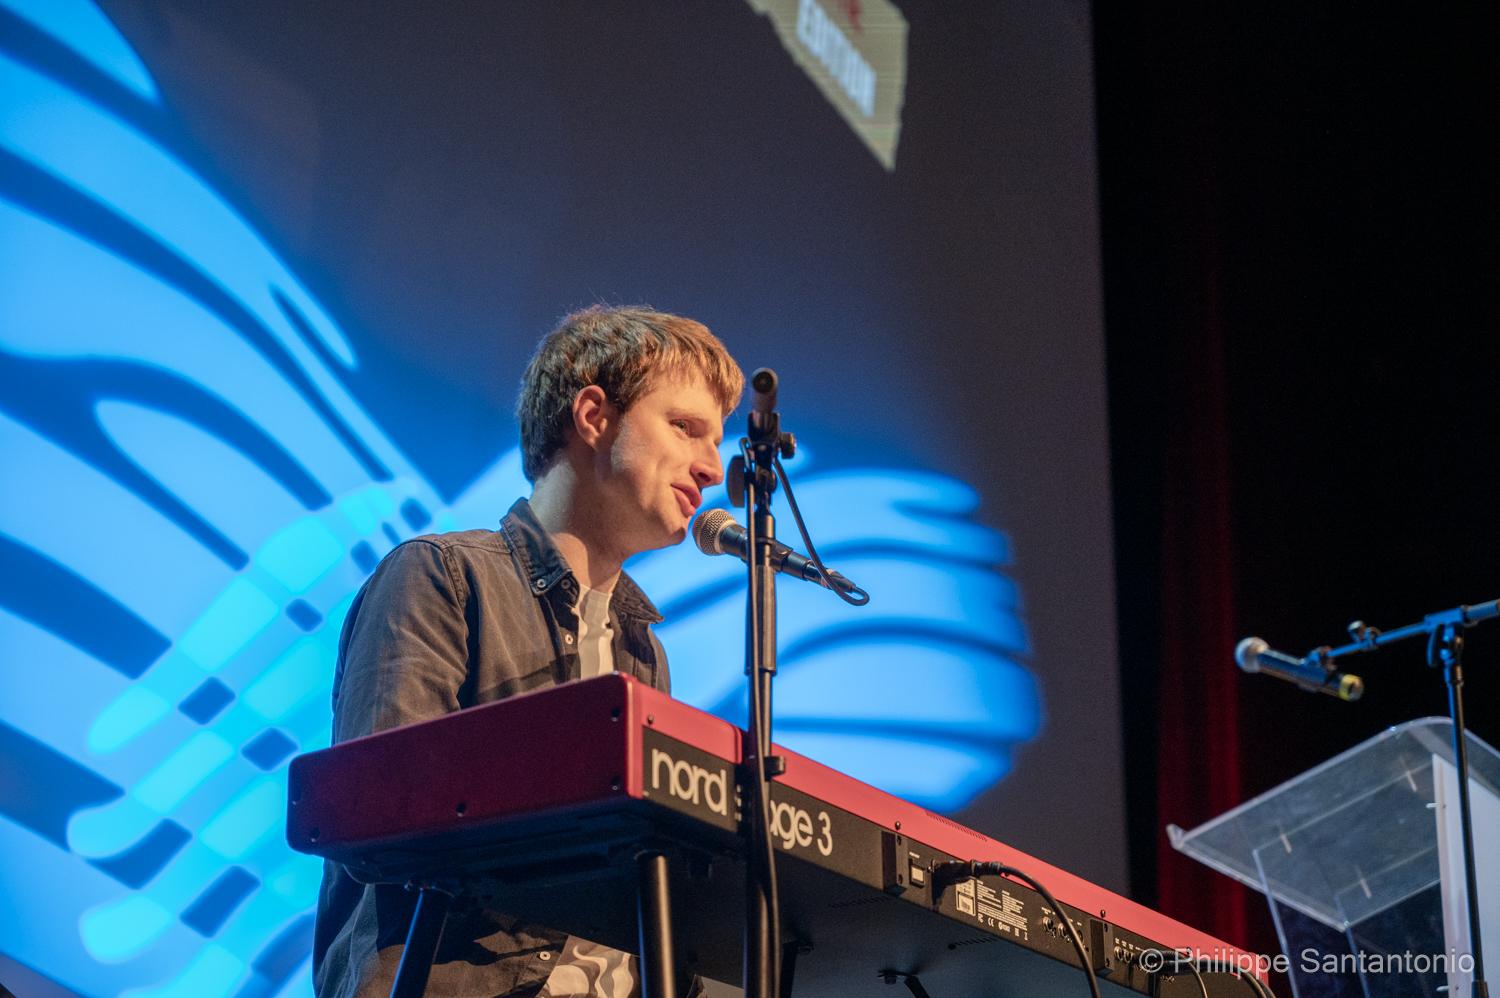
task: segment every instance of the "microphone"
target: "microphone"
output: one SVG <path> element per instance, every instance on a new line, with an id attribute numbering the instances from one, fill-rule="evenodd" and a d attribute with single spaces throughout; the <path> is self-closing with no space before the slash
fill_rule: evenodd
<path id="1" fill-rule="evenodd" d="M 1236 646 L 1234 657 L 1240 668 L 1247 673 L 1264 673 L 1296 684 L 1306 690 L 1324 693 L 1349 702 L 1359 700 L 1364 690 L 1363 681 L 1359 676 L 1325 670 L 1321 665 L 1273 650 L 1264 640 L 1258 637 L 1246 637 Z"/>
<path id="2" fill-rule="evenodd" d="M 733 554 L 744 562 L 749 560 L 746 529 L 725 509 L 713 508 L 699 515 L 693 526 L 693 538 L 700 550 L 709 555 Z M 812 560 L 777 542 L 773 544 L 771 564 L 774 571 L 830 587 Z M 850 591 L 854 586 L 838 573 L 830 572 L 839 589 Z"/>

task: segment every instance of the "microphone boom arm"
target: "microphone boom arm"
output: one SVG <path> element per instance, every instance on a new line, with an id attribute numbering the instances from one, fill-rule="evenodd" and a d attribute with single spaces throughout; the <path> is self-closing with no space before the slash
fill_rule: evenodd
<path id="1" fill-rule="evenodd" d="M 1293 668 L 1321 669 L 1328 678 L 1337 675 L 1333 662 L 1348 655 L 1369 651 L 1414 637 L 1427 637 L 1427 665 L 1432 668 L 1442 667 L 1447 687 L 1457 776 L 1463 867 L 1467 895 L 1469 946 L 1473 961 L 1470 998 L 1487 998 L 1489 993 L 1484 970 L 1476 859 L 1474 847 L 1462 671 L 1463 631 L 1482 622 L 1500 617 L 1500 599 L 1477 604 L 1463 605 L 1426 615 L 1422 621 L 1384 632 L 1356 620 L 1347 627 L 1353 641 L 1338 647 L 1319 647 L 1299 662 L 1286 656 Z M 1241 648 L 1259 639 L 1245 639 Z"/>

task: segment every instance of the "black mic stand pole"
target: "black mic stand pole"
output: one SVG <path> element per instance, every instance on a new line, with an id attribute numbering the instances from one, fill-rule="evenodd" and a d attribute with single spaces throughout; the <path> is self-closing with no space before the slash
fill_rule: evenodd
<path id="1" fill-rule="evenodd" d="M 1429 667 L 1442 665 L 1448 690 L 1450 715 L 1452 723 L 1459 798 L 1461 831 L 1471 947 L 1474 967 L 1471 998 L 1489 998 L 1484 972 L 1476 864 L 1474 849 L 1463 694 L 1462 653 L 1464 639 L 1454 623 L 1446 623 L 1431 632 L 1427 653 Z"/>
<path id="2" fill-rule="evenodd" d="M 1471 950 L 1474 970 L 1471 998 L 1489 998 L 1484 971 L 1476 865 L 1474 851 L 1463 691 L 1462 655 L 1464 640 L 1461 631 L 1482 621 L 1500 616 L 1500 600 L 1470 606 L 1466 605 L 1427 615 L 1421 622 L 1385 632 L 1369 627 L 1358 621 L 1348 625 L 1354 642 L 1337 648 L 1320 648 L 1309 654 L 1308 659 L 1328 667 L 1333 660 L 1348 654 L 1369 650 L 1419 635 L 1428 636 L 1427 659 L 1429 667 L 1442 667 L 1447 685 L 1458 785 L 1462 846 Z"/>
<path id="3" fill-rule="evenodd" d="M 775 462 L 777 455 L 791 450 L 790 435 L 782 435 L 775 403 L 777 379 L 773 371 L 762 368 L 751 376 L 755 397 L 747 435 L 741 442 L 741 455 L 733 460 L 727 478 L 732 503 L 747 507 L 748 592 L 746 626 L 746 669 L 749 685 L 749 711 L 742 777 L 745 789 L 746 899 L 744 991 L 747 998 L 778 998 L 781 973 L 779 915 L 770 809 L 770 780 L 784 770 L 784 759 L 771 756 L 772 683 L 776 670 L 776 621 L 775 523 L 769 506 L 777 481 Z"/>

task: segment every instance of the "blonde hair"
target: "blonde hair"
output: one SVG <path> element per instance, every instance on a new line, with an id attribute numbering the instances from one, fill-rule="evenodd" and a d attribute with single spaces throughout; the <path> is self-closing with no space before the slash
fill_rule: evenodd
<path id="1" fill-rule="evenodd" d="M 721 342 L 700 322 L 638 306 L 610 307 L 595 305 L 565 316 L 554 330 L 541 340 L 524 373 L 517 405 L 525 476 L 534 483 L 563 447 L 572 424 L 572 403 L 581 389 L 597 384 L 622 412 L 666 378 L 700 374 L 726 416 L 737 406 L 743 392 L 744 376 Z"/>

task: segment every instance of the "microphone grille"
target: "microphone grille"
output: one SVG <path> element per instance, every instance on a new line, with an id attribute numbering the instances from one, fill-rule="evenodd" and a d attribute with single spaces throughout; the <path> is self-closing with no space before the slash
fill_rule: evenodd
<path id="1" fill-rule="evenodd" d="M 720 555 L 725 553 L 719 541 L 721 534 L 726 527 L 734 522 L 732 514 L 727 510 L 720 508 L 714 508 L 705 511 L 697 517 L 692 530 L 695 543 L 703 553 L 711 555 Z"/>

